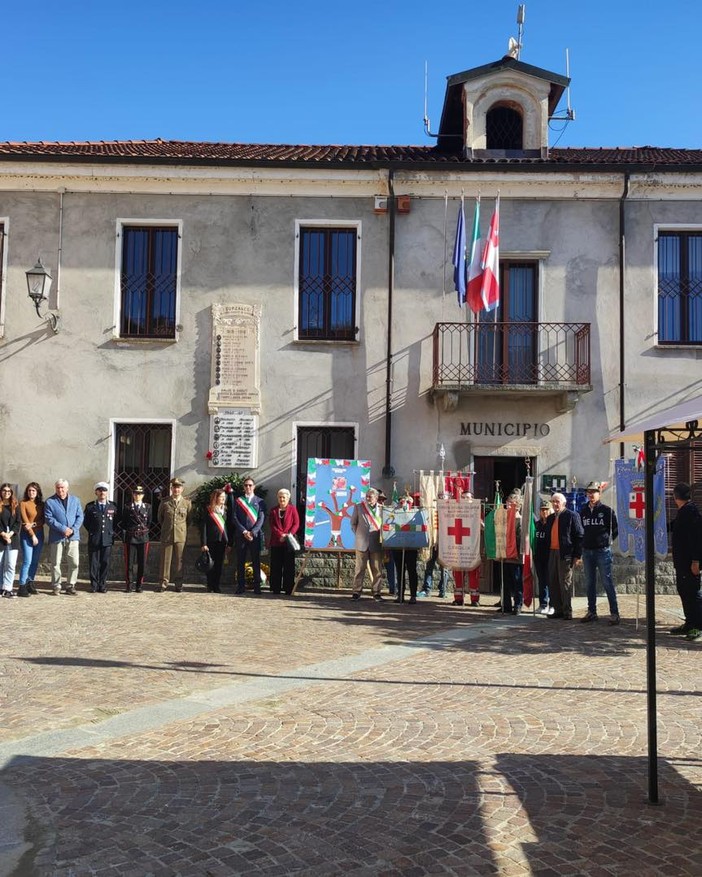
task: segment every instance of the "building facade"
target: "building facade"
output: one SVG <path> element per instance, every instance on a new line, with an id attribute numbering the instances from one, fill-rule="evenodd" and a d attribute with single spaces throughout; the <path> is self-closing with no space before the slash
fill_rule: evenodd
<path id="1" fill-rule="evenodd" d="M 116 501 L 137 481 L 158 495 L 176 473 L 190 489 L 221 471 L 247 471 L 272 492 L 285 485 L 303 502 L 307 456 L 370 458 L 376 483 L 414 484 L 419 469 L 474 469 L 476 495 L 492 498 L 496 480 L 507 490 L 531 474 L 566 477 L 568 485 L 610 477 L 612 456 L 633 450 L 603 445 L 603 437 L 636 419 L 702 392 L 702 149 L 549 149 L 547 128 L 568 82 L 563 77 L 509 58 L 449 77 L 437 145 L 413 147 L 274 146 L 146 141 L 106 143 L 0 143 L 0 412 L 2 479 L 13 482 L 71 480 L 72 491 L 88 499 L 96 480 L 110 481 Z M 463 198 L 469 235 L 475 199 L 480 195 L 483 235 L 499 193 L 501 301 L 497 313 L 474 315 L 456 304 L 451 261 L 458 206 Z M 26 273 L 39 256 L 53 278 L 48 300 L 36 308 L 28 296 Z M 694 453 L 674 461 L 674 479 L 698 480 Z"/>

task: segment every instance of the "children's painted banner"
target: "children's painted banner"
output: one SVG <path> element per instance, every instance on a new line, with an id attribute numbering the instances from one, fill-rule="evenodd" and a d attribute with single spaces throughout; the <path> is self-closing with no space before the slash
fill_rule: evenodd
<path id="1" fill-rule="evenodd" d="M 472 570 L 480 564 L 481 505 L 479 500 L 463 498 L 458 500 L 452 499 L 437 499 L 439 526 L 439 563 L 450 569 Z"/>
<path id="2" fill-rule="evenodd" d="M 427 512 L 423 509 L 414 509 L 390 508 L 382 507 L 382 539 L 384 547 L 388 549 L 418 549 L 428 547 L 429 543 L 429 529 Z"/>
<path id="3" fill-rule="evenodd" d="M 304 543 L 306 549 L 337 551 L 354 549 L 355 538 L 349 522 L 355 505 L 363 500 L 370 485 L 371 462 L 366 460 L 310 458 L 308 462 L 305 509 L 305 526 Z"/>
<path id="4" fill-rule="evenodd" d="M 625 555 L 633 556 L 640 562 L 645 561 L 645 472 L 637 466 L 634 460 L 615 460 L 616 509 L 619 528 L 618 540 L 620 552 Z M 654 477 L 654 550 L 657 556 L 663 558 L 667 557 L 668 547 L 665 502 L 665 458 L 662 456 L 657 459 Z"/>

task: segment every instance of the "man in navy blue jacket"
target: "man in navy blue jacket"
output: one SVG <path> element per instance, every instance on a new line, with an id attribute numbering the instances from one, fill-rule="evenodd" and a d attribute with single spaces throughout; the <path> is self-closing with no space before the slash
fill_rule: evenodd
<path id="1" fill-rule="evenodd" d="M 256 496 L 254 492 L 255 483 L 251 477 L 247 477 L 243 483 L 244 496 L 235 497 L 229 493 L 229 506 L 230 530 L 234 535 L 237 554 L 237 585 L 235 593 L 240 594 L 245 593 L 245 565 L 247 554 L 250 558 L 253 570 L 254 593 L 258 595 L 261 591 L 260 548 L 260 536 L 265 517 L 265 506 L 263 500 Z"/>
<path id="2" fill-rule="evenodd" d="M 597 604 L 596 579 L 598 570 L 608 601 L 610 613 L 609 624 L 614 625 L 620 624 L 620 619 L 616 592 L 612 575 L 612 544 L 618 537 L 618 525 L 615 511 L 600 501 L 601 482 L 591 481 L 586 489 L 588 501 L 579 511 L 584 532 L 583 543 L 583 562 L 587 589 L 588 611 L 580 620 L 584 623 L 598 621 Z"/>
<path id="3" fill-rule="evenodd" d="M 86 505 L 84 516 L 84 526 L 88 534 L 89 569 L 91 589 L 92 593 L 107 593 L 107 577 L 113 544 L 115 536 L 115 526 L 117 519 L 117 506 L 108 500 L 108 493 L 109 485 L 105 482 L 97 482 L 95 486 L 96 500 L 91 502 Z"/>
<path id="4" fill-rule="evenodd" d="M 554 514 L 547 519 L 547 542 L 550 548 L 549 565 L 549 593 L 551 604 L 555 611 L 549 618 L 561 618 L 572 621 L 572 568 L 581 564 L 583 533 L 580 515 L 566 508 L 565 496 L 561 493 L 554 493 L 551 499 Z"/>
<path id="5" fill-rule="evenodd" d="M 77 497 L 69 494 L 69 481 L 60 478 L 55 484 L 55 493 L 45 501 L 45 519 L 49 529 L 50 560 L 52 569 L 51 583 L 54 595 L 61 595 L 61 566 L 64 555 L 67 559 L 67 580 L 66 595 L 77 595 L 75 586 L 78 578 L 80 529 L 83 522 L 83 512 L 81 504 Z"/>

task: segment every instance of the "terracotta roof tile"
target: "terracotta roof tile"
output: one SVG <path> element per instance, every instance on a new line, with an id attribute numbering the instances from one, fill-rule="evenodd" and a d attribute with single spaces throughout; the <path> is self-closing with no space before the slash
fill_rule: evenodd
<path id="1" fill-rule="evenodd" d="M 328 165 L 356 166 L 397 164 L 410 165 L 452 164 L 469 168 L 498 165 L 514 168 L 532 166 L 551 169 L 560 166 L 622 167 L 637 166 L 677 169 L 702 165 L 702 151 L 648 146 L 616 148 L 557 148 L 550 150 L 548 158 L 532 157 L 473 157 L 467 160 L 459 154 L 439 151 L 436 146 L 326 145 L 259 144 L 171 141 L 157 139 L 145 140 L 70 142 L 0 142 L 0 160 L 39 160 L 153 162 L 171 164 L 185 163 L 232 164 L 295 164 L 311 166 Z"/>

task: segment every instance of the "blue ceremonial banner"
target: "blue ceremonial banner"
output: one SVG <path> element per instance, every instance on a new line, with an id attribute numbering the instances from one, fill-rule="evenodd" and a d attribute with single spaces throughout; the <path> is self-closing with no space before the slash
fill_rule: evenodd
<path id="1" fill-rule="evenodd" d="M 619 549 L 622 554 L 635 557 L 640 562 L 645 561 L 645 471 L 638 468 L 633 460 L 615 460 L 615 485 L 617 500 L 616 510 L 619 528 Z M 668 550 L 665 504 L 665 458 L 661 455 L 657 460 L 654 478 L 654 550 L 657 556 L 666 558 Z"/>
<path id="2" fill-rule="evenodd" d="M 421 509 L 414 509 L 404 510 L 400 508 L 382 508 L 382 536 L 383 546 L 388 549 L 418 549 L 428 547 L 429 543 L 428 520 L 426 511 Z"/>
<path id="3" fill-rule="evenodd" d="M 458 214 L 457 227 L 452 260 L 454 268 L 454 283 L 457 294 L 457 298 L 459 306 L 464 306 L 466 299 L 466 233 L 465 228 L 464 205 L 462 200 Z"/>

